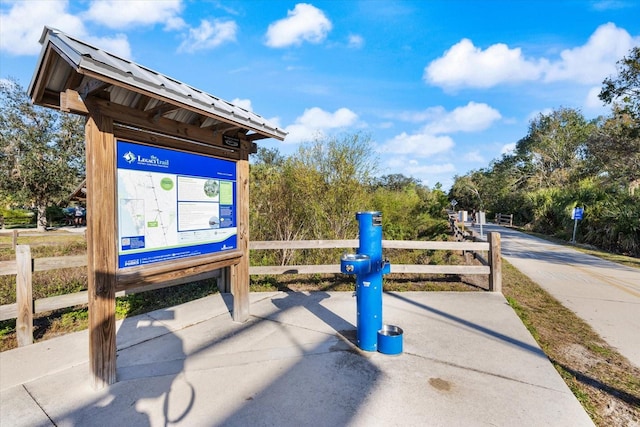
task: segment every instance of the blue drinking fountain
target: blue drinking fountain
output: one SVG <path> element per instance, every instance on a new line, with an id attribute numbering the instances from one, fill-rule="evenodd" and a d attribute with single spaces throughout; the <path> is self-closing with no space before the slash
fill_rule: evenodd
<path id="1" fill-rule="evenodd" d="M 359 224 L 359 247 L 356 254 L 344 254 L 341 258 L 341 272 L 345 274 L 356 274 L 357 332 L 357 344 L 360 349 L 367 351 L 378 351 L 385 354 L 398 354 L 402 352 L 402 329 L 392 325 L 383 325 L 382 318 L 382 297 L 383 285 L 382 276 L 390 272 L 390 263 L 382 257 L 382 214 L 378 212 L 357 212 L 356 217 Z"/>

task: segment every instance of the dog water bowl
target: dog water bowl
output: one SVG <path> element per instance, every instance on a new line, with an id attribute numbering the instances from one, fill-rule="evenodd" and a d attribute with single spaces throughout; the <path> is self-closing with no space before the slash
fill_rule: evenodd
<path id="1" fill-rule="evenodd" d="M 400 327 L 392 325 L 383 325 L 377 334 L 377 344 L 378 352 L 390 355 L 394 355 L 402 353 L 403 349 L 403 331 Z"/>

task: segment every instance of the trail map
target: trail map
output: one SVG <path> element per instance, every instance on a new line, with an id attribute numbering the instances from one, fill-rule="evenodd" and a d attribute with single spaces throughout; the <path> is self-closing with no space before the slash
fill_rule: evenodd
<path id="1" fill-rule="evenodd" d="M 118 140 L 117 198 L 118 203 L 119 268 L 123 268 L 222 251 L 237 248 L 237 229 L 235 219 L 235 166 L 233 162 L 210 157 L 126 142 Z"/>

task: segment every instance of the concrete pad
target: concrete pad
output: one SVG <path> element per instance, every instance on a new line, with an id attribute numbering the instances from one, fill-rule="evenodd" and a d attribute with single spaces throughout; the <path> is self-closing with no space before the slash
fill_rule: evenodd
<path id="1" fill-rule="evenodd" d="M 589 426 L 594 425 L 501 294 L 416 292 L 384 294 L 383 321 L 403 328 L 404 352 L 393 356 L 358 350 L 350 340 L 355 333 L 355 300 L 350 293 L 295 293 L 252 294 L 251 320 L 237 324 L 221 307 L 228 304 L 224 297 L 207 298 L 128 320 L 137 327 L 119 330 L 117 335 L 129 344 L 118 348 L 118 383 L 99 391 L 90 389 L 87 363 L 43 374 L 20 385 L 1 389 L 2 425 L 12 425 L 24 416 L 38 416 L 37 409 L 57 426 L 98 425 L 156 426 L 171 424 L 219 426 L 294 426 L 449 425 Z M 17 360 L 7 356 L 2 362 Z M 35 419 L 33 425 L 46 425 Z M 146 337 L 136 343 L 135 336 Z M 55 348 L 56 338 L 48 344 Z"/>
<path id="2" fill-rule="evenodd" d="M 5 352 L 0 352 L 0 390 L 16 386 L 49 374 L 68 369 L 88 361 L 88 331 L 84 331 L 69 334 Z"/>
<path id="3" fill-rule="evenodd" d="M 11 388 L 0 391 L 0 427 L 13 427 L 50 426 L 54 425 L 45 413 L 29 395 L 26 389 L 22 385 L 18 385 Z"/>

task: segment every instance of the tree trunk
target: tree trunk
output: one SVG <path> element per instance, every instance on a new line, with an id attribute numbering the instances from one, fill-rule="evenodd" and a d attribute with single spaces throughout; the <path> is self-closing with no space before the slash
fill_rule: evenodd
<path id="1" fill-rule="evenodd" d="M 45 231 L 47 226 L 46 210 L 46 206 L 40 204 L 37 208 L 37 230 L 40 231 Z"/>

